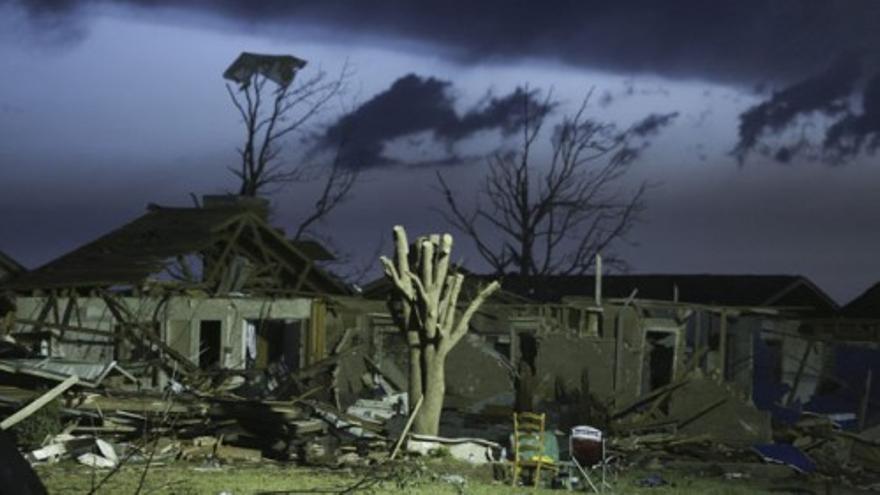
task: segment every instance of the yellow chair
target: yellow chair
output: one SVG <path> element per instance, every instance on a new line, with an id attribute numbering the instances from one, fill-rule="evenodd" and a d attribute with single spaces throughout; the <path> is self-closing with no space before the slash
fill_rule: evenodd
<path id="1" fill-rule="evenodd" d="M 512 466 L 512 485 L 515 486 L 520 478 L 524 469 L 533 470 L 532 478 L 534 487 L 539 486 L 542 469 L 554 472 L 558 471 L 558 467 L 549 456 L 545 455 L 545 413 L 518 412 L 513 414 L 514 429 L 512 440 L 513 455 Z"/>

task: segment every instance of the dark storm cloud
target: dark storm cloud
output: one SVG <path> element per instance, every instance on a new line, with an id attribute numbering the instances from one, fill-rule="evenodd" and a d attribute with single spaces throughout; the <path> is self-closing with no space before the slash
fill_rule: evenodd
<path id="1" fill-rule="evenodd" d="M 670 112 L 672 113 L 660 114 L 651 114 L 641 120 L 631 127 L 630 132 L 636 136 L 642 138 L 656 135 L 661 130 L 672 123 L 678 116 L 680 112 Z"/>
<path id="2" fill-rule="evenodd" d="M 871 109 L 850 110 L 838 105 L 842 100 L 866 97 L 858 92 L 880 65 L 880 0 L 745 0 L 727 1 L 685 0 L 549 0 L 545 1 L 509 0 L 454 1 L 446 0 L 378 0 L 374 1 L 264 0 L 257 2 L 242 0 L 4 0 L 23 6 L 33 20 L 52 20 L 41 27 L 75 32 L 90 10 L 82 6 L 111 4 L 138 8 L 140 13 L 178 8 L 222 19 L 245 30 L 271 27 L 272 35 L 301 32 L 301 25 L 322 26 L 335 36 L 367 34 L 370 41 L 404 39 L 426 42 L 430 48 L 465 63 L 526 58 L 559 60 L 571 65 L 622 73 L 652 73 L 671 78 L 694 77 L 709 81 L 732 82 L 748 88 L 773 86 L 783 88 L 741 115 L 739 142 L 734 153 L 742 160 L 755 149 L 784 162 L 809 154 L 846 159 L 877 147 Z M 773 147 L 761 146 L 764 138 L 777 136 L 802 119 L 825 118 L 831 113 L 837 119 L 819 144 L 802 139 Z M 849 53 L 859 53 L 867 69 L 860 79 L 851 62 L 836 62 Z M 380 140 L 367 140 L 369 155 L 381 157 Z M 614 99 L 609 92 L 600 102 L 606 106 Z"/>
<path id="3" fill-rule="evenodd" d="M 543 118 L 553 109 L 553 103 L 538 100 L 538 92 L 519 88 L 504 97 L 488 97 L 474 108 L 459 116 L 455 109 L 455 99 L 451 94 L 452 85 L 449 81 L 409 74 L 398 79 L 386 90 L 381 92 L 330 126 L 320 140 L 317 147 L 325 149 L 344 143 L 345 149 L 344 163 L 363 168 L 392 164 L 394 160 L 385 154 L 386 144 L 395 139 L 430 131 L 437 141 L 449 146 L 480 131 L 499 129 L 503 134 L 509 134 L 521 128 L 524 122 L 524 104 L 528 105 L 530 113 L 537 118 Z"/>
<path id="4" fill-rule="evenodd" d="M 748 109 L 740 115 L 739 141 L 733 153 L 742 160 L 761 143 L 762 138 L 781 133 L 790 128 L 799 117 L 818 113 L 830 117 L 844 113 L 847 108 L 847 101 L 862 73 L 859 59 L 853 56 L 848 56 L 841 59 L 822 72 L 785 88 L 773 94 L 765 101 Z M 782 147 L 776 155 L 780 161 L 786 161 L 790 158 L 789 147 Z"/>
<path id="5" fill-rule="evenodd" d="M 496 128 L 500 129 L 504 135 L 510 135 L 523 127 L 526 116 L 537 119 L 542 119 L 553 110 L 556 104 L 549 101 L 538 101 L 539 91 L 519 87 L 509 95 L 499 98 L 488 96 L 486 102 L 469 111 L 462 117 L 437 128 L 436 133 L 439 138 L 455 141 L 465 138 L 479 131 Z M 528 112 L 524 111 L 524 105 L 528 105 Z"/>
<path id="6" fill-rule="evenodd" d="M 841 163 L 864 152 L 874 153 L 880 144 L 880 73 L 865 75 L 859 57 L 848 56 L 840 59 L 825 71 L 789 86 L 773 94 L 763 102 L 743 112 L 740 117 L 739 142 L 733 152 L 742 162 L 751 151 L 758 151 L 783 163 L 788 163 L 796 158 L 809 159 L 822 159 L 832 163 Z M 792 142 L 769 144 L 774 139 L 785 141 L 799 126 L 812 125 L 816 119 L 827 119 L 831 123 L 823 129 L 822 144 L 812 142 L 803 133 Z M 861 100 L 861 108 L 856 110 L 854 101 Z"/>
<path id="7" fill-rule="evenodd" d="M 0 0 L 0 6 L 10 4 L 18 6 L 25 15 L 27 32 L 37 43 L 55 46 L 72 44 L 80 41 L 86 37 L 87 33 L 86 19 L 81 16 L 80 8 L 85 2 L 79 3 L 67 0 Z"/>
<path id="8" fill-rule="evenodd" d="M 319 143 L 321 148 L 328 148 L 344 142 L 346 158 L 344 163 L 366 168 L 388 164 L 390 160 L 383 153 L 387 141 L 396 138 L 439 127 L 446 127 L 458 119 L 453 107 L 453 100 L 448 91 L 451 83 L 433 78 L 423 78 L 414 74 L 409 74 L 398 79 L 386 90 L 376 95 L 329 127 Z"/>
<path id="9" fill-rule="evenodd" d="M 32 19 L 37 21 L 48 18 L 61 18 L 76 13 L 79 7 L 88 2 L 79 2 L 72 0 L 1 0 L 0 4 L 13 4 L 23 9 Z"/>
<path id="10" fill-rule="evenodd" d="M 730 1 L 682 0 L 661 1 L 651 0 L 549 0 L 545 1 L 507 0 L 458 1 L 438 0 L 319 1 L 260 0 L 19 0 L 31 11 L 82 12 L 77 6 L 102 2 L 148 8 L 177 7 L 224 18 L 245 28 L 267 24 L 295 34 L 298 22 L 330 26 L 336 33 L 351 32 L 419 40 L 439 45 L 462 61 L 475 61 L 491 58 L 546 57 L 577 65 L 622 72 L 652 72 L 669 76 L 692 76 L 712 80 L 731 80 L 752 85 L 768 80 L 790 82 L 822 67 L 844 52 L 880 45 L 880 3 L 873 0 L 744 0 Z"/>
<path id="11" fill-rule="evenodd" d="M 826 134 L 824 145 L 825 150 L 835 157 L 841 159 L 847 159 L 865 150 L 873 154 L 880 146 L 880 74 L 876 74 L 868 81 L 862 96 L 862 108 L 861 112 L 848 113 L 841 119 L 831 126 Z"/>

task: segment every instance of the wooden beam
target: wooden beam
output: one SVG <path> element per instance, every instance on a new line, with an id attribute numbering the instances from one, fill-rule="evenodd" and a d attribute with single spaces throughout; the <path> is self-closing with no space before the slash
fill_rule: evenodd
<path id="1" fill-rule="evenodd" d="M 283 272 L 289 272 L 292 278 L 299 273 L 291 267 L 290 263 L 281 256 L 274 250 L 268 248 L 264 242 L 256 225 L 252 224 L 250 228 L 254 234 L 249 237 L 241 237 L 240 246 L 250 253 L 248 257 L 254 261 L 256 273 L 268 275 L 272 279 L 273 285 L 280 287 L 284 286 L 280 277 Z M 256 276 L 257 275 L 252 275 L 252 279 Z"/>
<path id="2" fill-rule="evenodd" d="M 271 257 L 270 252 L 263 241 L 262 236 L 256 224 L 250 219 L 247 222 L 253 234 L 253 238 L 255 243 L 263 258 L 264 263 L 271 263 Z"/>
<path id="3" fill-rule="evenodd" d="M 718 360 L 719 382 L 722 383 L 726 381 L 727 347 L 728 323 L 727 314 L 727 310 L 722 310 L 720 316 L 720 326 L 719 345 L 718 352 L 719 358 Z"/>
<path id="4" fill-rule="evenodd" d="M 624 343 L 623 334 L 623 323 L 624 313 L 627 309 L 626 307 L 622 307 L 617 313 L 615 320 L 615 347 L 614 370 L 613 376 L 614 378 L 613 389 L 615 393 L 615 403 L 617 394 L 620 393 L 623 369 L 623 347 Z"/>
<path id="5" fill-rule="evenodd" d="M 65 331 L 69 331 L 114 338 L 118 338 L 112 331 L 95 329 L 59 323 L 43 322 L 41 326 Z M 15 322 L 20 324 L 36 326 L 41 323 L 39 321 L 21 318 L 15 318 Z"/>
<path id="6" fill-rule="evenodd" d="M 37 317 L 36 322 L 32 331 L 36 332 L 40 331 L 45 321 L 46 321 L 54 303 L 54 294 L 50 292 L 48 296 L 46 301 L 40 311 Z"/>
<path id="7" fill-rule="evenodd" d="M 197 370 L 198 366 L 193 363 L 190 359 L 169 346 L 158 336 L 153 335 L 151 325 L 143 322 L 131 321 L 131 319 L 126 319 L 126 315 L 131 318 L 130 312 L 123 306 L 112 299 L 112 295 L 105 293 L 101 295 L 111 313 L 113 314 L 123 332 L 123 337 L 127 338 L 137 345 L 143 345 L 131 331 L 125 327 L 129 326 L 143 329 L 140 336 L 145 338 L 151 343 L 156 345 L 165 354 L 171 357 L 176 361 L 183 366 L 185 371 L 190 372 Z"/>
<path id="8" fill-rule="evenodd" d="M 309 283 L 307 275 L 311 270 L 313 263 L 307 258 L 303 258 L 303 269 L 299 270 L 273 250 L 269 250 L 265 253 L 269 258 L 266 262 L 267 265 L 272 264 L 272 260 L 276 261 L 279 268 L 279 272 L 276 272 L 275 277 L 280 283 L 280 274 L 280 270 L 286 271 L 296 277 L 295 288 L 288 290 L 295 293 L 303 293 L 302 286 L 307 285 L 313 289 L 321 289 Z"/>
<path id="9" fill-rule="evenodd" d="M 68 378 L 20 410 L 8 417 L 0 423 L 0 429 L 6 430 L 33 414 L 67 390 L 79 382 L 79 376 L 73 375 Z"/>
<path id="10" fill-rule="evenodd" d="M 690 377 L 684 377 L 684 378 L 658 388 L 638 398 L 630 403 L 611 412 L 609 416 L 612 420 L 627 413 L 631 410 L 666 393 L 676 389 L 684 385 L 690 381 Z"/>
<path id="11" fill-rule="evenodd" d="M 300 273 L 298 277 L 294 287 L 294 291 L 299 291 L 302 287 L 306 280 L 306 279 L 312 268 L 313 264 L 310 260 L 304 267 Z"/>
<path id="12" fill-rule="evenodd" d="M 56 322 L 60 322 L 61 318 L 58 303 L 57 291 L 53 291 L 52 300 L 52 307 L 51 307 L 54 319 Z"/>
<path id="13" fill-rule="evenodd" d="M 702 319 L 703 313 L 698 311 L 694 313 L 695 322 L 694 329 L 694 347 L 695 355 L 699 355 L 700 359 L 691 364 L 693 368 L 702 368 L 702 359 L 708 352 L 708 343 L 704 346 L 703 339 L 703 333 Z"/>
<path id="14" fill-rule="evenodd" d="M 209 275 L 202 280 L 212 281 L 217 279 L 222 269 L 225 258 L 229 255 L 242 232 L 244 228 L 246 221 L 241 219 L 235 229 L 231 236 L 227 239 L 227 243 L 220 255 L 215 261 L 216 265 L 212 269 Z"/>
<path id="15" fill-rule="evenodd" d="M 419 411 L 424 399 L 424 394 L 418 400 L 413 409 L 410 415 L 400 436 L 397 441 L 393 450 L 390 456 L 390 460 L 393 460 L 396 456 L 407 436 L 414 420 Z"/>
<path id="16" fill-rule="evenodd" d="M 725 403 L 728 399 L 728 397 L 723 397 L 707 405 L 686 417 L 680 420 L 679 421 L 677 427 L 680 429 L 684 427 Z"/>
<path id="17" fill-rule="evenodd" d="M 275 241 L 284 246 L 286 250 L 297 256 L 303 263 L 312 262 L 311 258 L 310 258 L 303 253 L 287 239 L 282 236 L 275 230 L 270 227 L 260 227 L 267 233 L 270 238 L 275 239 Z M 273 251 L 270 252 L 292 272 L 295 271 L 289 261 L 279 256 Z M 344 292 L 346 287 L 331 278 L 325 281 Z M 253 220 L 254 222 L 265 225 L 265 223 L 260 219 Z M 321 291 L 321 287 L 312 286 L 312 287 Z"/>
<path id="18" fill-rule="evenodd" d="M 872 381 L 873 369 L 869 368 L 867 372 L 864 393 L 861 400 L 858 419 L 859 423 L 859 431 L 863 431 L 865 428 L 868 415 L 868 409 L 870 402 L 872 387 Z"/>
<path id="19" fill-rule="evenodd" d="M 307 343 L 305 361 L 307 365 L 321 361 L 325 356 L 326 314 L 326 305 L 324 301 L 320 299 L 316 299 L 312 301 L 311 313 Z"/>
<path id="20" fill-rule="evenodd" d="M 800 383 L 809 356 L 815 344 L 815 340 L 810 340 L 802 356 L 793 381 L 792 387 L 786 400 L 785 406 L 789 407 L 792 403 L 797 393 L 797 389 Z"/>
<path id="21" fill-rule="evenodd" d="M 61 324 L 65 325 L 69 324 L 72 315 L 77 309 L 77 303 L 74 291 L 67 291 L 67 298 L 68 298 L 62 318 L 60 321 Z"/>

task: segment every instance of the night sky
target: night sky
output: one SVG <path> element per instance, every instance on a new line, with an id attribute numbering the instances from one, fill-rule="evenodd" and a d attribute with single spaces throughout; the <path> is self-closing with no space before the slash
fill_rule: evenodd
<path id="1" fill-rule="evenodd" d="M 191 205 L 190 194 L 234 192 L 237 183 L 227 167 L 235 166 L 243 132 L 220 75 L 241 51 L 294 55 L 309 62 L 298 78 L 323 69 L 335 75 L 346 63 L 353 73 L 346 93 L 315 121 L 314 134 L 293 139 L 287 146 L 293 161 L 344 122 L 354 129 L 362 174 L 350 200 L 320 226 L 321 233 L 365 263 L 382 239 L 390 252 L 390 226 L 401 222 L 413 233 L 449 230 L 435 209 L 443 206 L 434 175 L 438 169 L 469 199 L 487 167 L 483 155 L 514 142 L 505 128 L 504 100 L 522 86 L 551 90 L 560 103 L 548 123 L 572 110 L 592 88 L 590 116 L 627 126 L 652 114 L 677 116 L 651 137 L 623 186 L 631 189 L 648 180 L 647 210 L 626 244 L 617 245 L 635 273 L 803 274 L 844 303 L 880 279 L 880 164 L 874 153 L 880 141 L 880 3 L 872 0 L 772 0 L 460 1 L 428 0 L 338 1 L 154 0 L 128 1 L 0 0 L 0 163 L 2 173 L 0 249 L 30 268 L 37 266 L 140 215 L 147 204 Z M 291 231 L 316 194 L 314 185 L 299 185 L 273 194 L 275 223 Z M 485 268 L 464 236 L 457 236 L 456 257 L 473 269 Z"/>

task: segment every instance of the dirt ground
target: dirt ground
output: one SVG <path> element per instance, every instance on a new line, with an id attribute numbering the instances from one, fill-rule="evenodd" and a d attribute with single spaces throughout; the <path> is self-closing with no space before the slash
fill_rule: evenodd
<path id="1" fill-rule="evenodd" d="M 560 490 L 525 488 L 512 489 L 509 485 L 493 480 L 492 466 L 476 467 L 448 460 L 427 460 L 416 462 L 407 462 L 381 468 L 336 469 L 295 467 L 271 463 L 224 465 L 175 462 L 171 464 L 152 465 L 145 475 L 144 465 L 131 464 L 125 466 L 108 478 L 109 470 L 94 469 L 71 462 L 38 466 L 37 471 L 51 494 L 212 494 L 307 493 L 342 493 L 354 488 L 363 493 L 454 494 L 564 493 Z M 660 472 L 637 471 L 618 476 L 606 493 L 625 494 L 697 494 L 740 495 L 759 493 L 855 493 L 836 486 L 795 478 L 762 482 L 754 479 L 732 479 L 670 471 Z M 638 486 L 653 475 L 665 482 L 662 486 L 650 487 Z"/>

